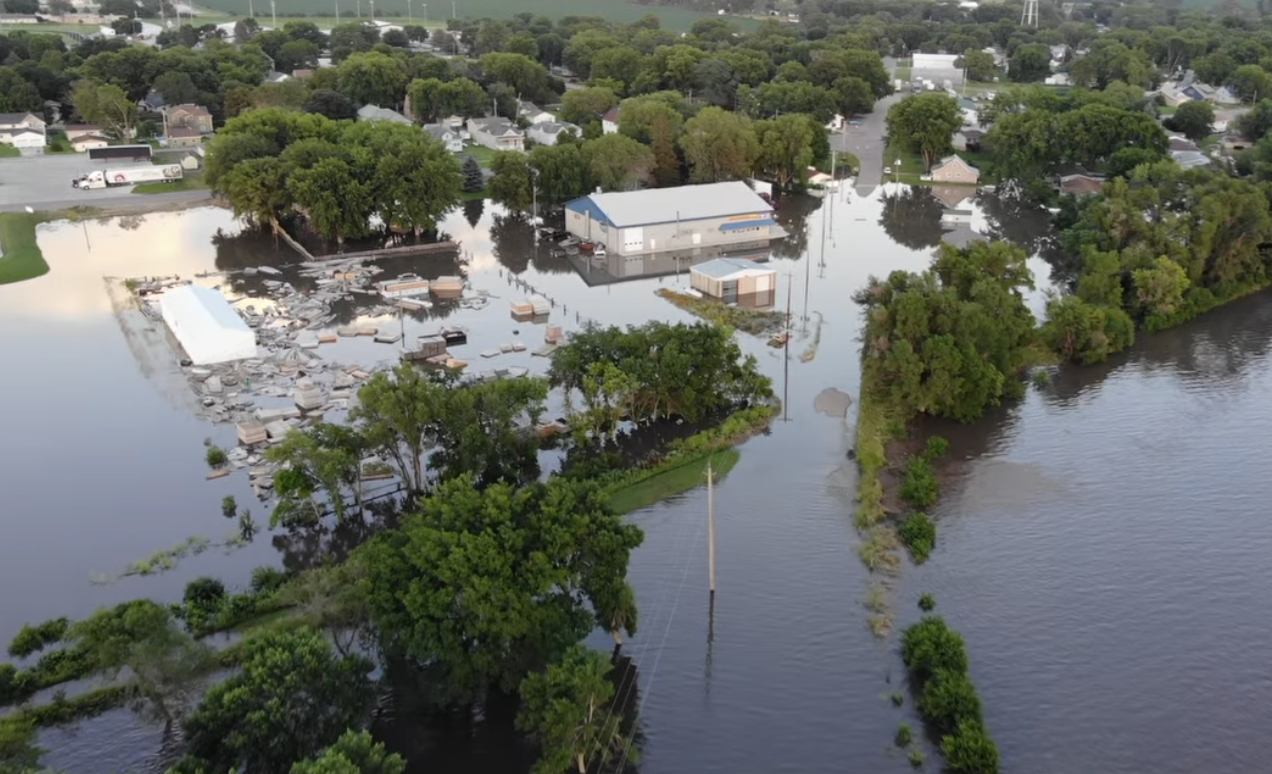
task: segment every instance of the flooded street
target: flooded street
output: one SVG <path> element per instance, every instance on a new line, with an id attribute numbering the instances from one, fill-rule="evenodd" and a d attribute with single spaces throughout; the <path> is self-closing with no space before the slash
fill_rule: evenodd
<path id="1" fill-rule="evenodd" d="M 1258 465 L 1272 415 L 1262 398 L 1272 386 L 1268 349 L 1272 302 L 1259 296 L 1182 328 L 1142 340 L 1128 357 L 1096 368 L 1063 370 L 1051 384 L 973 427 L 944 429 L 962 463 L 939 508 L 938 550 L 924 568 L 906 568 L 894 591 L 898 627 L 914 618 L 918 592 L 934 591 L 942 613 L 967 637 L 973 672 L 1007 771 L 1058 774 L 1256 770 L 1262 743 L 1255 719 L 1272 703 L 1258 603 L 1271 593 L 1272 522 L 1256 506 L 1272 494 Z M 853 417 L 831 389 L 857 397 L 859 312 L 850 299 L 871 274 L 922 269 L 942 236 L 960 244 L 980 234 L 1013 239 L 1036 253 L 1047 235 L 1046 213 L 1020 212 L 998 201 L 960 202 L 957 191 L 911 192 L 883 185 L 863 199 L 850 192 L 834 203 L 804 198 L 786 201 L 779 220 L 792 237 L 774 247 L 778 310 L 790 300 L 797 333 L 786 352 L 745 334 L 737 336 L 772 378 L 786 409 L 769 434 L 741 446 L 741 460 L 716 488 L 718 593 L 711 611 L 706 588 L 706 491 L 701 488 L 630 515 L 647 533 L 630 569 L 641 608 L 640 632 L 625 649 L 638 669 L 642 772 L 907 771 L 910 766 L 891 744 L 898 723 L 916 718 L 887 700 L 905 682 L 894 642 L 872 637 L 861 605 L 869 579 L 857 556 L 853 521 L 856 466 L 849 458 Z M 0 514 L 0 643 L 7 643 L 24 622 L 85 615 L 99 606 L 143 595 L 170 602 L 199 574 L 243 585 L 254 565 L 306 562 L 303 545 L 282 554 L 268 533 L 232 555 L 213 549 L 165 574 L 92 585 L 93 572 L 111 573 L 195 534 L 218 540 L 235 529 L 218 507 L 227 493 L 268 521 L 243 475 L 206 482 L 203 439 L 233 446 L 234 426 L 206 424 L 190 411 L 186 382 L 165 380 L 139 360 L 113 313 L 102 276 L 183 275 L 299 261 L 265 237 L 242 237 L 227 211 L 204 209 L 41 228 L 40 243 L 53 270 L 41 279 L 0 288 L 0 354 L 8 365 L 0 479 L 7 505 Z M 489 203 L 467 203 L 441 228 L 469 257 L 469 286 L 493 296 L 486 310 L 446 306 L 386 319 L 343 308 L 340 319 L 403 328 L 408 340 L 446 324 L 468 328 L 471 343 L 453 350 L 475 370 L 519 365 L 541 373 L 548 361 L 517 351 L 485 362 L 477 353 L 508 340 L 540 345 L 545 327 L 511 320 L 508 303 L 533 293 L 510 284 L 513 275 L 556 303 L 550 322 L 566 327 L 694 319 L 654 293 L 659 287 L 688 288 L 688 273 L 641 277 L 637 266 L 596 274 L 535 244 L 530 226 Z M 120 709 L 70 730 L 44 732 L 45 765 L 75 774 L 149 771 L 158 764 L 162 734 Z M 505 738 L 427 732 L 404 712 L 376 726 L 394 748 L 409 754 L 412 772 L 525 772 L 528 755 Z M 324 357 L 374 366 L 396 361 L 397 346 L 350 338 L 316 351 Z M 412 271 L 427 279 L 457 273 L 453 260 L 433 258 L 384 260 L 384 277 Z M 233 276 L 233 295 L 256 295 L 263 277 Z M 1047 264 L 1032 260 L 1039 288 L 1030 303 L 1040 313 Z"/>

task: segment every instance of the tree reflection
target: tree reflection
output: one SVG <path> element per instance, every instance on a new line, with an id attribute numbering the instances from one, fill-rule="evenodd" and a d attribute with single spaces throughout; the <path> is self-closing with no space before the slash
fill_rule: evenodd
<path id="1" fill-rule="evenodd" d="M 771 247 L 774 258 L 799 259 L 807 253 L 809 239 L 808 228 L 810 215 L 825 205 L 826 200 L 804 195 L 790 195 L 782 198 L 776 213 L 776 219 L 780 226 L 789 233 L 785 239 L 775 241 Z"/>
<path id="2" fill-rule="evenodd" d="M 912 186 L 905 188 L 901 193 L 884 196 L 882 215 L 879 222 L 886 232 L 896 243 L 914 250 L 921 250 L 937 246 L 942 240 L 943 232 L 941 220 L 945 206 L 924 187 Z"/>
<path id="3" fill-rule="evenodd" d="M 524 213 L 514 212 L 493 215 L 490 231 L 494 255 L 504 267 L 516 274 L 520 274 L 528 268 L 534 248 L 534 231 L 529 219 Z"/>
<path id="4" fill-rule="evenodd" d="M 484 200 L 478 199 L 472 199 L 464 202 L 462 207 L 465 218 L 472 228 L 476 228 L 484 213 L 485 208 L 485 204 Z"/>
<path id="5" fill-rule="evenodd" d="M 326 524 L 278 533 L 271 538 L 272 546 L 280 552 L 284 567 L 290 574 L 331 562 L 344 561 L 354 549 L 378 532 L 396 525 L 401 511 L 401 500 L 396 496 L 367 503 L 366 512 L 362 521 L 355 518 L 338 524 Z"/>

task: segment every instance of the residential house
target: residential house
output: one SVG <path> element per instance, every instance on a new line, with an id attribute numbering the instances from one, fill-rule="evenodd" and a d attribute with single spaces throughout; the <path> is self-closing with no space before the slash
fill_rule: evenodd
<path id="1" fill-rule="evenodd" d="M 71 145 L 77 153 L 85 153 L 92 149 L 105 147 L 109 144 L 109 140 L 104 135 L 89 133 L 82 133 L 72 138 L 68 137 Z"/>
<path id="2" fill-rule="evenodd" d="M 619 107 L 614 107 L 604 114 L 601 119 L 603 134 L 614 134 L 618 132 L 619 111 Z"/>
<path id="3" fill-rule="evenodd" d="M 966 97 L 959 97 L 957 101 L 962 118 L 962 125 L 965 127 L 974 127 L 979 125 L 979 107 L 976 102 Z"/>
<path id="4" fill-rule="evenodd" d="M 576 125 L 564 122 L 551 121 L 532 124 L 527 131 L 528 138 L 542 145 L 555 145 L 563 132 L 572 131 L 577 136 L 581 137 L 582 132 Z"/>
<path id="5" fill-rule="evenodd" d="M 180 147 L 190 147 L 200 145 L 203 140 L 203 136 L 198 130 L 183 126 L 169 127 L 166 137 L 166 141 L 167 147 L 173 148 Z"/>
<path id="6" fill-rule="evenodd" d="M 43 118 L 32 112 L 18 112 L 14 113 L 0 113 L 0 131 L 23 129 L 32 130 L 45 134 L 47 129 L 47 125 Z"/>
<path id="7" fill-rule="evenodd" d="M 149 112 L 157 112 L 161 110 L 165 104 L 164 95 L 160 92 L 152 90 L 143 99 L 139 101 L 139 108 L 144 111 Z"/>
<path id="8" fill-rule="evenodd" d="M 190 103 L 164 107 L 162 111 L 166 118 L 168 132 L 170 133 L 174 127 L 184 127 L 195 130 L 202 134 L 211 134 L 213 130 L 213 117 L 206 107 Z"/>
<path id="9" fill-rule="evenodd" d="M 1198 167 L 1209 166 L 1212 162 L 1210 158 L 1204 153 L 1198 150 L 1191 151 L 1186 150 L 1182 151 L 1173 151 L 1169 154 L 1180 166 L 1186 169 Z"/>
<path id="10" fill-rule="evenodd" d="M 1044 80 L 1044 85 L 1055 86 L 1071 86 L 1073 82 L 1070 74 L 1057 72 L 1047 76 Z"/>
<path id="11" fill-rule="evenodd" d="M 1104 180 L 1098 177 L 1082 174 L 1069 174 L 1061 177 L 1058 188 L 1061 193 L 1082 197 L 1098 194 L 1102 192 Z"/>
<path id="12" fill-rule="evenodd" d="M 73 142 L 80 137 L 89 136 L 102 136 L 106 133 L 100 125 L 92 124 L 65 124 L 65 133 L 68 140 Z"/>
<path id="13" fill-rule="evenodd" d="M 963 152 L 968 151 L 974 152 L 979 151 L 984 137 L 984 132 L 979 130 L 966 128 L 955 133 L 951 140 L 952 145 L 955 151 Z"/>
<path id="14" fill-rule="evenodd" d="M 927 178 L 934 182 L 965 184 L 977 184 L 980 176 L 979 170 L 966 162 L 956 154 L 944 158 L 932 168 Z"/>
<path id="15" fill-rule="evenodd" d="M 493 150 L 508 150 L 523 151 L 525 135 L 508 120 L 500 117 L 485 117 L 481 118 L 468 118 L 467 123 L 467 128 L 472 138 L 473 142 Z"/>
<path id="16" fill-rule="evenodd" d="M 371 104 L 367 104 L 357 110 L 357 120 L 362 121 L 382 121 L 409 124 L 413 123 L 407 117 L 393 110 L 379 107 Z"/>
<path id="17" fill-rule="evenodd" d="M 47 123 L 39 116 L 32 112 L 0 113 L 0 141 L 20 149 L 34 152 L 38 149 L 43 149 L 47 142 Z"/>
<path id="18" fill-rule="evenodd" d="M 1172 152 L 1183 151 L 1199 151 L 1200 149 L 1195 143 L 1188 139 L 1180 136 L 1170 136 L 1168 150 Z"/>
<path id="19" fill-rule="evenodd" d="M 459 153 L 463 151 L 464 144 L 463 140 L 458 131 L 453 129 L 445 123 L 424 124 L 422 129 L 429 134 L 435 139 L 441 141 L 448 151 L 452 153 Z"/>
<path id="20" fill-rule="evenodd" d="M 556 122 L 556 117 L 552 114 L 538 107 L 532 103 L 523 101 L 519 103 L 518 116 L 525 119 L 528 123 L 533 124 Z"/>
<path id="21" fill-rule="evenodd" d="M 291 76 L 285 73 L 272 70 L 267 72 L 264 78 L 264 83 L 280 83 L 291 79 Z"/>
<path id="22" fill-rule="evenodd" d="M 314 69 L 304 68 L 302 69 L 297 69 L 292 72 L 292 77 L 298 80 L 306 80 L 312 77 L 314 73 Z"/>

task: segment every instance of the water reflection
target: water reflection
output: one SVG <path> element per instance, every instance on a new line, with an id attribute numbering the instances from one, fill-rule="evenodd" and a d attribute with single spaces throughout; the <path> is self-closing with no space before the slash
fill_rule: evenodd
<path id="1" fill-rule="evenodd" d="M 927 188 L 905 186 L 884 196 L 882 213 L 878 222 L 891 239 L 901 245 L 917 251 L 938 246 L 943 239 L 942 216 L 945 206 Z"/>

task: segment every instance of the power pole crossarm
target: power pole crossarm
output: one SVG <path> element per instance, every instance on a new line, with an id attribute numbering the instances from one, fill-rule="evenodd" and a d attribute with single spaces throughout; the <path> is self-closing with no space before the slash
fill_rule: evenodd
<path id="1" fill-rule="evenodd" d="M 708 537 L 709 541 L 708 552 L 709 574 L 709 591 L 713 598 L 716 590 L 715 532 L 713 471 L 711 463 L 708 459 L 707 473 L 708 491 Z"/>

